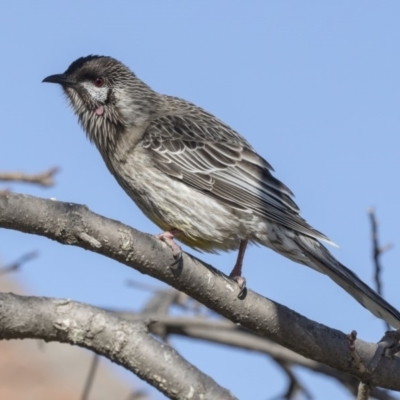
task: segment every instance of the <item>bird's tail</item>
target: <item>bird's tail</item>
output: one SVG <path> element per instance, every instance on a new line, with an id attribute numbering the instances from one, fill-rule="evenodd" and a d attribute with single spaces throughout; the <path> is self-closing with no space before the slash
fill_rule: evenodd
<path id="1" fill-rule="evenodd" d="M 378 294 L 361 280 L 358 276 L 335 259 L 328 250 L 319 242 L 314 239 L 301 235 L 296 235 L 295 241 L 303 254 L 308 260 L 307 265 L 316 270 L 327 275 L 345 290 L 373 314 L 377 317 L 383 319 L 393 327 L 400 330 L 400 312 L 386 301 Z"/>

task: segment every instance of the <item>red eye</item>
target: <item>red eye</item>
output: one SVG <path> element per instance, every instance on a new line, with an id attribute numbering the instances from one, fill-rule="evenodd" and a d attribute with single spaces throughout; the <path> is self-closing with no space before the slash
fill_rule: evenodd
<path id="1" fill-rule="evenodd" d="M 93 82 L 95 86 L 100 87 L 102 87 L 104 84 L 104 79 L 101 77 L 96 77 Z"/>

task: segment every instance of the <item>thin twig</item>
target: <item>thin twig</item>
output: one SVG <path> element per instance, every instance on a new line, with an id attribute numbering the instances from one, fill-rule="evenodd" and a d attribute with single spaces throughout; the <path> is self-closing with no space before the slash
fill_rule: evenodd
<path id="1" fill-rule="evenodd" d="M 163 289 L 154 285 L 151 285 L 147 284 L 137 281 L 131 279 L 127 279 L 129 280 L 126 280 L 126 285 L 129 287 L 146 291 L 153 293 L 156 293 Z"/>
<path id="2" fill-rule="evenodd" d="M 32 251 L 28 253 L 27 253 L 12 263 L 1 268 L 0 269 L 0 275 L 4 275 L 8 273 L 15 272 L 16 272 L 21 268 L 23 264 L 36 258 L 37 258 L 39 253 L 36 251 Z"/>
<path id="3" fill-rule="evenodd" d="M 374 276 L 375 281 L 376 285 L 376 289 L 378 294 L 383 297 L 382 288 L 381 276 L 382 268 L 380 260 L 381 255 L 385 252 L 389 250 L 393 245 L 389 244 L 383 247 L 379 246 L 378 227 L 378 223 L 376 218 L 375 209 L 371 207 L 368 212 L 370 218 L 371 226 L 372 248 L 373 248 L 372 253 L 374 264 L 375 271 Z M 389 324 L 385 321 L 386 329 L 390 330 Z"/>
<path id="4" fill-rule="evenodd" d="M 287 390 L 283 394 L 278 396 L 270 400 L 291 400 L 296 398 L 299 393 L 303 393 L 306 399 L 311 400 L 312 396 L 310 392 L 302 385 L 297 377 L 293 371 L 290 365 L 280 360 L 274 359 L 288 377 L 288 385 Z"/>
<path id="5" fill-rule="evenodd" d="M 44 187 L 48 187 L 54 185 L 54 175 L 59 171 L 59 167 L 54 167 L 50 169 L 41 173 L 35 174 L 29 174 L 21 172 L 0 172 L 0 181 L 9 181 L 29 183 L 37 184 Z"/>
<path id="6" fill-rule="evenodd" d="M 93 384 L 94 379 L 98 365 L 99 361 L 99 356 L 96 354 L 94 354 L 90 368 L 89 373 L 88 373 L 84 388 L 82 393 L 81 400 L 88 400 L 89 398 L 90 391 Z"/>
<path id="7" fill-rule="evenodd" d="M 148 399 L 148 397 L 145 391 L 141 390 L 137 390 L 139 391 L 135 391 L 131 393 L 130 393 L 126 399 L 127 400 L 144 400 Z"/>
<path id="8" fill-rule="evenodd" d="M 371 388 L 369 384 L 362 382 L 361 381 L 358 388 L 357 399 L 358 400 L 368 400 L 370 397 Z"/>

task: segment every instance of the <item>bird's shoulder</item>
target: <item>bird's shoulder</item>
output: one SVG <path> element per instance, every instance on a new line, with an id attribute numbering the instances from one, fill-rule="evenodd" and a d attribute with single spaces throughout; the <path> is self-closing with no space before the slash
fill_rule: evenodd
<path id="1" fill-rule="evenodd" d="M 236 143 L 246 148 L 253 149 L 245 138 L 225 123 L 212 114 L 190 102 L 176 97 L 164 95 L 163 103 L 157 114 L 152 118 L 148 125 L 143 138 L 145 144 L 150 144 L 151 140 L 164 141 L 175 141 L 186 140 L 200 142 L 221 142 Z"/>
<path id="2" fill-rule="evenodd" d="M 207 111 L 189 102 L 176 97 L 164 96 L 164 105 L 159 111 L 157 116 L 148 123 L 141 140 L 142 147 L 151 151 L 153 159 L 159 168 L 177 171 L 182 169 L 192 173 L 209 173 L 234 167 L 241 161 L 263 170 L 273 170 L 272 166 L 256 152 L 246 139 L 225 123 Z M 175 176 L 177 172 L 169 171 Z"/>

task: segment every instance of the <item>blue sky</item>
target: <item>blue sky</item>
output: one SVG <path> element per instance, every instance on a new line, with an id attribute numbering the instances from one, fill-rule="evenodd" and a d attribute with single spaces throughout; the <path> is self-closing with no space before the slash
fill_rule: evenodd
<path id="1" fill-rule="evenodd" d="M 400 65 L 400 3 L 368 1 L 303 2 L 277 1 L 190 1 L 119 1 L 98 1 L 69 1 L 3 2 L 0 18 L 1 75 L 2 79 L 0 169 L 38 172 L 53 166 L 61 167 L 56 186 L 46 190 L 24 185 L 11 185 L 14 190 L 39 196 L 86 204 L 93 211 L 121 221 L 145 232 L 158 233 L 159 229 L 146 219 L 109 174 L 100 156 L 81 131 L 59 88 L 40 83 L 45 76 L 64 71 L 74 59 L 90 54 L 109 55 L 121 60 L 155 90 L 187 99 L 215 114 L 243 135 L 276 169 L 275 175 L 292 189 L 307 221 L 340 245 L 340 250 L 331 249 L 339 260 L 372 285 L 371 241 L 367 210 L 371 205 L 377 208 L 382 243 L 393 242 L 395 247 L 383 257 L 384 294 L 388 301 L 400 308 L 398 285 L 400 278 L 399 189 Z M 62 246 L 43 238 L 2 230 L 0 234 L 0 258 L 7 262 L 32 249 L 40 249 L 40 258 L 26 266 L 17 277 L 31 294 L 69 298 L 97 305 L 138 309 L 146 299 L 146 294 L 127 288 L 123 283 L 128 279 L 163 286 L 154 280 L 115 262 L 77 248 Z M 250 288 L 315 320 L 346 332 L 356 329 L 363 340 L 378 341 L 384 330 L 384 325 L 326 277 L 262 248 L 252 247 L 246 254 L 244 272 Z M 271 399 L 284 390 L 285 378 L 265 356 L 174 338 L 173 343 L 184 356 L 242 399 Z M 299 376 L 317 398 L 332 399 L 351 397 L 329 380 L 298 370 Z M 201 256 L 226 273 L 233 267 L 236 253 Z"/>

